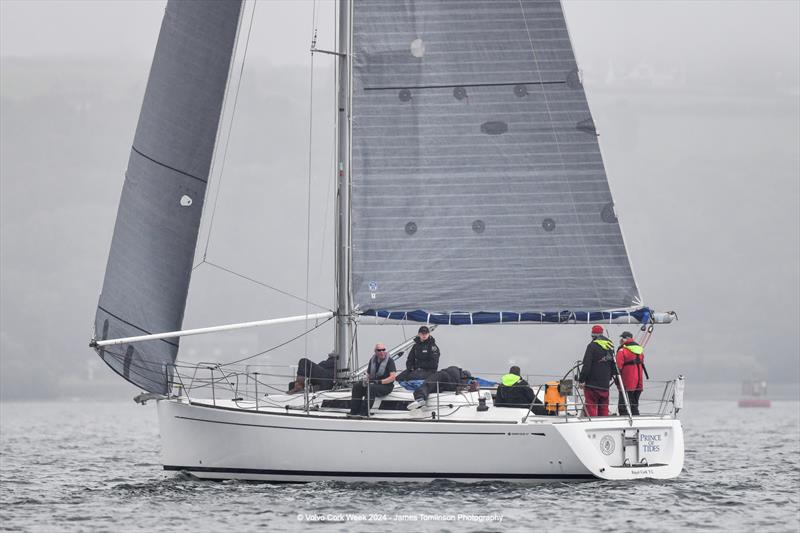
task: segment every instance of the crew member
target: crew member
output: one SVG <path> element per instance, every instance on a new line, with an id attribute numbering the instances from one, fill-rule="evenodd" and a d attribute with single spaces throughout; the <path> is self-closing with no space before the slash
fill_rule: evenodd
<path id="1" fill-rule="evenodd" d="M 532 406 L 534 399 L 534 392 L 527 382 L 521 378 L 521 372 L 519 366 L 512 366 L 507 374 L 502 376 L 500 385 L 498 386 L 494 405 L 498 407 L 515 407 L 528 408 Z"/>
<path id="2" fill-rule="evenodd" d="M 591 330 L 592 341 L 588 345 L 584 355 L 581 372 L 578 379 L 579 385 L 584 391 L 584 411 L 587 416 L 608 416 L 609 390 L 612 377 L 617 375 L 617 370 L 614 358 L 614 343 L 603 335 L 604 331 L 602 326 L 594 325 Z"/>
<path id="3" fill-rule="evenodd" d="M 394 360 L 388 356 L 387 350 L 384 344 L 378 342 L 374 349 L 374 353 L 368 365 L 364 381 L 356 382 L 352 388 L 350 416 L 367 416 L 373 404 L 376 397 L 386 396 L 393 390 L 396 377 L 396 366 Z"/>
<path id="4" fill-rule="evenodd" d="M 288 394 L 295 394 L 303 391 L 305 387 L 306 381 L 308 378 L 310 387 L 313 391 L 328 390 L 333 389 L 333 384 L 336 365 L 337 354 L 333 353 L 329 353 L 327 359 L 319 363 L 315 363 L 306 358 L 301 358 L 298 362 L 298 367 L 296 379 L 289 384 Z"/>
<path id="5" fill-rule="evenodd" d="M 633 336 L 630 332 L 625 331 L 621 335 L 620 345 L 616 355 L 616 363 L 621 375 L 621 379 L 624 389 L 627 393 L 632 415 L 639 415 L 639 400 L 643 390 L 643 375 L 648 376 L 644 362 L 644 352 L 643 347 L 634 341 Z M 620 415 L 627 415 L 628 411 L 625 404 L 623 395 L 620 390 L 618 405 Z"/>
<path id="6" fill-rule="evenodd" d="M 418 335 L 414 339 L 414 344 L 406 360 L 406 369 L 397 376 L 397 381 L 423 380 L 437 371 L 440 355 L 440 351 L 433 336 L 430 335 L 430 331 L 428 327 L 423 325 L 418 329 Z"/>
<path id="7" fill-rule="evenodd" d="M 409 404 L 407 409 L 414 410 L 424 406 L 428 398 L 431 393 L 439 392 L 456 391 L 460 388 L 468 388 L 470 392 L 474 392 L 479 389 L 478 382 L 474 379 L 469 371 L 455 366 L 450 366 L 429 376 L 420 387 L 415 390 L 413 394 L 415 401 Z"/>

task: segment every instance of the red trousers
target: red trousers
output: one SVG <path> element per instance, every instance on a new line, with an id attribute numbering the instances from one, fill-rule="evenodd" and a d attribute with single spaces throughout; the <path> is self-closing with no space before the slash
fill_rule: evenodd
<path id="1" fill-rule="evenodd" d="M 600 416 L 609 416 L 609 391 L 600 389 L 593 388 L 586 386 L 584 390 L 585 401 L 584 410 L 587 416 L 591 417 Z"/>

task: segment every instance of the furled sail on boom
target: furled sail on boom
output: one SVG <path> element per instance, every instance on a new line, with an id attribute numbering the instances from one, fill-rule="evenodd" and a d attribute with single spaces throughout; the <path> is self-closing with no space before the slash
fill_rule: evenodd
<path id="1" fill-rule="evenodd" d="M 242 0 L 170 0 L 166 8 L 128 164 L 103 285 L 95 321 L 96 339 L 118 338 L 181 329 L 204 198 L 240 19 Z M 129 381 L 151 392 L 164 394 L 167 390 L 169 364 L 174 362 L 178 351 L 178 338 L 172 338 L 97 349 L 103 360 Z"/>
<path id="2" fill-rule="evenodd" d="M 353 15 L 352 167 L 352 290 L 355 308 L 363 314 L 411 320 L 435 320 L 454 323 L 537 321 L 563 321 L 564 317 L 599 320 L 613 317 L 604 311 L 634 308 L 641 303 L 615 212 L 595 131 L 559 0 L 524 0 L 402 1 L 364 0 L 355 3 Z M 646 318 L 648 310 L 639 308 L 637 319 Z"/>

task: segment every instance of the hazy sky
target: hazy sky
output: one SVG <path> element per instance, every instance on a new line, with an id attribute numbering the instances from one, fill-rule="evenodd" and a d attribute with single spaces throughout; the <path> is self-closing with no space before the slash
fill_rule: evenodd
<path id="1" fill-rule="evenodd" d="M 122 59 L 151 59 L 166 4 L 166 0 L 112 0 L 108 1 L 86 0 L 1 0 L 0 7 L 2 18 L 2 32 L 0 40 L 3 55 L 26 57 L 80 56 L 90 58 L 118 57 Z M 251 47 L 248 52 L 254 59 L 276 65 L 307 64 L 310 60 L 309 50 L 314 5 L 311 1 L 297 0 L 261 0 L 256 7 L 256 21 L 257 31 L 252 34 Z M 330 23 L 333 19 L 335 8 L 334 2 L 322 0 L 317 6 L 318 26 L 323 29 L 319 35 L 319 46 L 331 43 L 334 37 Z M 248 14 L 253 5 L 247 5 Z"/>
<path id="2" fill-rule="evenodd" d="M 735 380 L 758 374 L 777 380 L 799 381 L 800 266 L 800 1 L 685 1 L 681 2 L 567 1 L 565 12 L 600 139 L 614 197 L 639 286 L 647 304 L 663 310 L 676 309 L 682 320 L 660 330 L 649 351 L 650 367 L 666 378 L 682 371 L 696 381 Z M 35 381 L 35 376 L 21 376 L 37 357 L 53 358 L 66 368 L 80 368 L 75 379 L 112 373 L 85 347 L 99 292 L 127 156 L 165 2 L 1 1 L 0 6 L 0 55 L 2 59 L 2 277 L 2 356 L 4 383 Z M 308 115 L 308 73 L 312 2 L 258 2 L 239 104 L 211 247 L 215 261 L 300 295 L 305 283 L 305 185 Z M 501 372 L 510 361 L 521 362 L 525 371 L 558 371 L 580 356 L 587 338 L 581 327 L 440 328 L 436 334 L 449 363 Z M 330 146 L 332 131 L 330 58 L 317 56 L 311 296 L 331 303 Z M 200 269 L 193 278 L 185 326 L 192 327 L 302 313 L 305 308 L 217 272 Z M 185 339 L 182 354 L 196 358 L 230 360 L 229 353 L 256 351 L 292 336 L 298 329 L 252 332 L 213 341 Z M 333 2 L 319 2 L 320 48 L 332 48 Z M 403 336 L 398 328 L 361 328 L 362 347 L 379 338 L 391 344 Z M 330 329 L 310 338 L 308 352 L 322 358 L 331 345 Z M 271 361 L 288 363 L 304 352 L 302 344 L 277 353 Z M 31 354 L 29 341 L 44 324 L 51 337 Z M 280 177 L 277 194 L 265 192 L 266 177 Z M 86 189 L 69 190 L 64 175 Z M 47 287 L 35 298 L 24 287 Z M 491 339 L 492 358 L 485 357 L 487 339 Z"/>

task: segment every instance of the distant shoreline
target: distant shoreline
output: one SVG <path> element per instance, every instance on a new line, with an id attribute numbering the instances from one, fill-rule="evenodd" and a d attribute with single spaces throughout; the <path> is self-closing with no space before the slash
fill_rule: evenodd
<path id="1" fill-rule="evenodd" d="M 125 403 L 132 400 L 138 391 L 121 383 L 121 387 L 109 386 L 99 388 L 93 396 L 87 396 L 85 388 L 75 394 L 63 393 L 50 396 L 18 396 L 0 395 L 0 403 L 53 402 L 116 402 Z M 736 401 L 742 397 L 741 390 L 741 383 L 728 382 L 724 383 L 693 383 L 689 380 L 686 387 L 685 399 L 688 404 L 699 401 Z M 800 383 L 768 383 L 768 393 L 766 397 L 775 402 L 800 402 Z M 650 388 L 651 394 L 655 390 L 655 386 Z"/>

